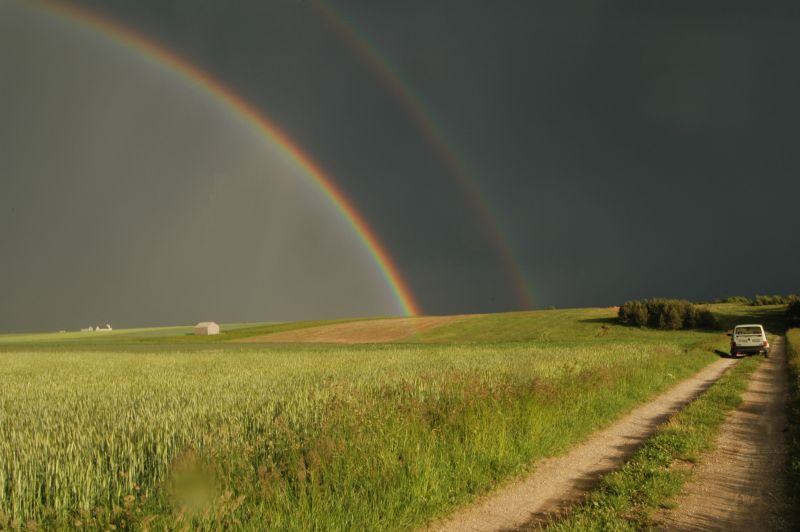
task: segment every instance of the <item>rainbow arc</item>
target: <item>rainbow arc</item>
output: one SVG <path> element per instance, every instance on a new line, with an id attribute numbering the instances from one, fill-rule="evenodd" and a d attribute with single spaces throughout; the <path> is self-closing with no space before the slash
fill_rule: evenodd
<path id="1" fill-rule="evenodd" d="M 459 185 L 491 236 L 493 245 L 512 286 L 520 309 L 533 309 L 533 300 L 529 283 L 507 235 L 469 167 L 447 138 L 442 127 L 434 117 L 434 113 L 427 107 L 398 70 L 373 41 L 350 20 L 342 10 L 338 9 L 329 2 L 316 2 L 312 4 L 337 35 L 353 50 L 383 84 L 388 91 L 405 110 L 410 120 L 422 134 L 431 149 L 436 153 L 449 176 Z"/>

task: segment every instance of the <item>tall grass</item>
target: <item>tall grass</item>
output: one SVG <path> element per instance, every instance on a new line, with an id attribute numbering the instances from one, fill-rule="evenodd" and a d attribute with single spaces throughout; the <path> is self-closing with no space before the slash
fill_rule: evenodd
<path id="1" fill-rule="evenodd" d="M 676 336 L 684 343 L 656 342 L 650 344 L 577 342 L 573 345 L 298 347 L 240 349 L 160 347 L 158 352 L 118 350 L 5 350 L 0 357 L 0 528 L 33 522 L 46 527 L 135 528 L 181 526 L 210 530 L 225 527 L 266 528 L 281 530 L 387 530 L 415 527 L 480 494 L 502 479 L 523 471 L 534 460 L 561 451 L 630 408 L 715 359 L 709 350 L 684 348 L 689 336 Z"/>
<path id="2" fill-rule="evenodd" d="M 792 494 L 795 501 L 795 516 L 800 522 L 800 510 L 797 510 L 800 499 L 800 329 L 790 329 L 786 335 L 786 345 L 789 370 L 789 398 L 788 421 L 790 448 L 790 474 L 792 482 Z"/>

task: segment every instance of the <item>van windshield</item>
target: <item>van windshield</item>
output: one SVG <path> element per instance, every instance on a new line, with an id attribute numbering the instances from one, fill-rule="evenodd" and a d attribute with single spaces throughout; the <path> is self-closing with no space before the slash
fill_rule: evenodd
<path id="1" fill-rule="evenodd" d="M 762 332 L 760 327 L 737 327 L 734 334 L 745 335 L 760 335 Z"/>

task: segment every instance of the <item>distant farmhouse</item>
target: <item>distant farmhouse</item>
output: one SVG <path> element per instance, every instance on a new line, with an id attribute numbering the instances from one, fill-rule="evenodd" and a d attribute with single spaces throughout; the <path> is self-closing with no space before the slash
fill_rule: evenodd
<path id="1" fill-rule="evenodd" d="M 220 329 L 218 324 L 214 322 L 199 322 L 194 328 L 194 335 L 216 335 L 220 333 Z"/>
<path id="2" fill-rule="evenodd" d="M 107 331 L 111 331 L 112 329 L 111 325 L 107 323 L 103 329 L 99 326 L 94 326 L 96 327 L 88 326 L 90 327 L 80 329 L 81 332 L 88 332 Z"/>

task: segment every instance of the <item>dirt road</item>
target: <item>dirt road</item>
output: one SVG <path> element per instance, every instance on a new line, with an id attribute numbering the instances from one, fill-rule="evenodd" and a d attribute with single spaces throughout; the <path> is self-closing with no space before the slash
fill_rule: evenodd
<path id="1" fill-rule="evenodd" d="M 528 477 L 514 482 L 479 500 L 476 504 L 456 513 L 445 521 L 433 524 L 429 530 L 454 531 L 489 531 L 525 529 L 545 521 L 547 517 L 560 512 L 574 504 L 607 473 L 619 467 L 663 422 L 714 383 L 736 361 L 729 359 L 720 359 L 690 378 L 678 384 L 651 402 L 636 409 L 607 428 L 592 435 L 587 440 L 564 455 L 542 461 Z"/>
<path id="2" fill-rule="evenodd" d="M 740 407 L 728 418 L 721 431 L 716 450 L 704 456 L 684 490 L 685 495 L 678 499 L 675 510 L 661 512 L 654 517 L 656 527 L 664 530 L 741 531 L 764 530 L 791 530 L 796 528 L 789 518 L 792 513 L 787 475 L 788 447 L 785 431 L 787 390 L 788 386 L 784 338 L 775 341 L 770 357 L 753 375 Z"/>

